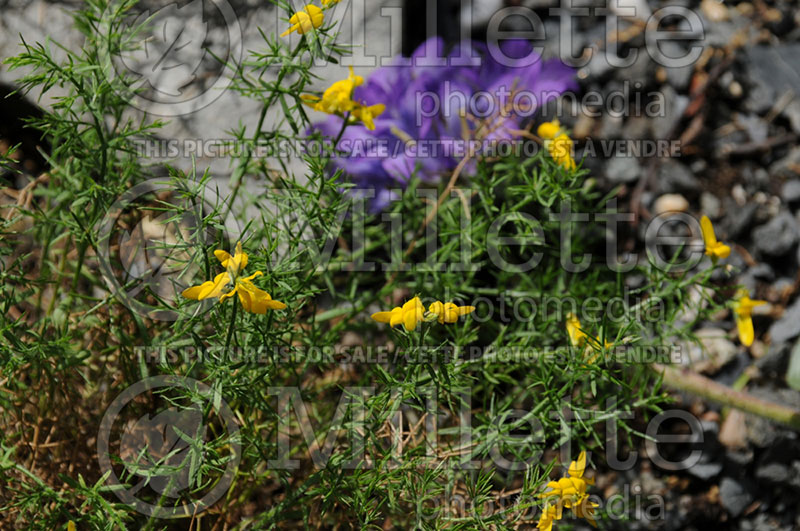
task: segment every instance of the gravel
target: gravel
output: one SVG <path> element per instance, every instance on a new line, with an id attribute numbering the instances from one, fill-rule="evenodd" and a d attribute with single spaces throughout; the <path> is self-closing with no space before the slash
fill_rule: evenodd
<path id="1" fill-rule="evenodd" d="M 788 211 L 783 211 L 768 223 L 756 228 L 753 232 L 753 237 L 756 250 L 763 254 L 773 256 L 783 256 L 790 252 L 798 242 L 798 231 L 797 220 Z"/>

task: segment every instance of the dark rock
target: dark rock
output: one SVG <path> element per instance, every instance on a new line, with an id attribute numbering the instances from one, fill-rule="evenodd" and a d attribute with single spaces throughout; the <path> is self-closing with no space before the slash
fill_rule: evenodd
<path id="1" fill-rule="evenodd" d="M 756 228 L 753 232 L 753 237 L 756 249 L 763 254 L 771 256 L 783 256 L 792 250 L 797 243 L 798 239 L 798 234 L 797 221 L 789 212 L 783 211 L 776 216 L 768 223 Z"/>
<path id="2" fill-rule="evenodd" d="M 761 358 L 756 360 L 754 364 L 761 372 L 768 376 L 776 376 L 784 374 L 788 365 L 789 351 L 789 346 L 786 342 L 780 343 L 771 341 L 766 355 Z"/>
<path id="3" fill-rule="evenodd" d="M 720 483 L 719 489 L 720 501 L 722 505 L 732 516 L 736 517 L 740 515 L 749 504 L 753 501 L 753 497 L 743 485 L 738 481 L 728 477 L 724 477 Z"/>
<path id="4" fill-rule="evenodd" d="M 790 179 L 798 177 L 800 174 L 800 147 L 795 147 L 790 150 L 788 154 L 779 160 L 771 164 L 769 168 L 769 175 L 775 179 Z"/>
<path id="5" fill-rule="evenodd" d="M 774 422 L 758 416 L 748 414 L 744 417 L 748 440 L 755 446 L 759 448 L 767 448 L 780 443 L 782 438 L 791 437 L 796 437 L 795 432 Z M 750 394 L 757 398 L 774 403 L 800 409 L 800 392 L 785 388 L 779 389 L 773 389 L 765 387 L 754 387 L 749 389 Z"/>
<path id="6" fill-rule="evenodd" d="M 769 330 L 770 337 L 772 344 L 781 344 L 789 341 L 800 335 L 800 299 L 797 299 L 794 303 L 786 309 L 782 317 L 771 326 Z"/>
<path id="7" fill-rule="evenodd" d="M 756 478 L 765 482 L 776 484 L 783 484 L 791 486 L 794 483 L 800 483 L 800 477 L 793 474 L 792 469 L 794 464 L 800 465 L 800 461 L 796 461 L 800 455 L 800 443 L 794 433 L 790 433 L 785 436 L 779 438 L 763 453 L 755 470 L 755 474 Z"/>

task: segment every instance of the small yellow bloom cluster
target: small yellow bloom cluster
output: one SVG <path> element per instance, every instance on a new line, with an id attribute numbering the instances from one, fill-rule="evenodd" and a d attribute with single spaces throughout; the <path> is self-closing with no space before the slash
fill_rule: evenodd
<path id="1" fill-rule="evenodd" d="M 742 344 L 748 347 L 751 346 L 754 340 L 754 328 L 752 320 L 752 310 L 754 307 L 766 304 L 766 301 L 758 300 L 751 300 L 747 289 L 743 289 L 738 292 L 738 295 L 733 304 L 734 313 L 740 340 Z"/>
<path id="2" fill-rule="evenodd" d="M 606 349 L 613 347 L 614 343 L 607 341 L 601 341 L 600 336 L 592 339 L 585 333 L 578 317 L 573 313 L 568 313 L 566 323 L 566 328 L 570 341 L 571 346 L 575 348 L 584 348 L 584 357 L 593 351 L 595 345 L 602 345 Z M 599 355 L 599 353 L 592 353 L 587 363 L 593 363 Z"/>
<path id="3" fill-rule="evenodd" d="M 766 301 L 756 300 L 750 299 L 748 291 L 743 289 L 738 291 L 736 297 L 733 302 L 733 307 L 740 341 L 743 345 L 748 347 L 752 345 L 754 340 L 754 328 L 752 320 L 752 310 L 754 307 L 766 304 Z M 708 217 L 704 215 L 701 219 L 701 230 L 705 245 L 705 254 L 711 258 L 712 262 L 716 264 L 719 259 L 724 259 L 729 256 L 731 251 L 730 247 L 717 240 L 712 223 Z"/>
<path id="4" fill-rule="evenodd" d="M 556 481 L 552 481 L 547 484 L 549 491 L 538 495 L 546 501 L 536 529 L 543 531 L 551 531 L 554 521 L 562 519 L 564 507 L 570 509 L 580 518 L 586 519 L 592 526 L 598 527 L 594 517 L 594 510 L 598 505 L 588 500 L 587 487 L 594 484 L 594 479 L 584 478 L 584 473 L 586 469 L 586 454 L 583 450 L 576 461 L 572 461 L 569 467 L 567 476 Z"/>
<path id="5" fill-rule="evenodd" d="M 419 322 L 437 320 L 441 324 L 451 324 L 457 322 L 458 317 L 469 314 L 476 309 L 472 306 L 458 306 L 451 302 L 443 303 L 437 300 L 431 304 L 426 315 L 422 302 L 418 296 L 404 303 L 402 307 L 396 307 L 389 311 L 376 312 L 371 316 L 373 320 L 382 323 L 388 323 L 391 327 L 401 324 L 409 331 L 413 331 Z"/>
<path id="6" fill-rule="evenodd" d="M 729 246 L 717 241 L 712 223 L 708 217 L 704 215 L 701 219 L 701 226 L 702 234 L 705 244 L 705 254 L 710 257 L 715 264 L 718 259 L 726 259 L 730 254 L 731 250 Z"/>
<path id="7" fill-rule="evenodd" d="M 324 23 L 324 13 L 322 9 L 312 4 L 307 4 L 303 11 L 299 11 L 294 13 L 289 20 L 290 28 L 281 34 L 282 38 L 294 32 L 296 32 L 301 35 L 308 33 L 313 29 L 319 28 Z M 321 0 L 324 10 L 331 5 L 338 4 L 340 0 Z"/>
<path id="8" fill-rule="evenodd" d="M 568 170 L 573 170 L 577 167 L 572 154 L 573 147 L 573 143 L 571 139 L 561 126 L 558 120 L 550 122 L 546 122 L 540 125 L 537 130 L 538 136 L 542 138 L 545 146 L 550 156 L 555 162 Z"/>
<path id="9" fill-rule="evenodd" d="M 264 274 L 260 271 L 256 271 L 253 275 L 246 277 L 241 276 L 242 271 L 248 264 L 248 255 L 242 251 L 241 242 L 237 242 L 234 256 L 223 250 L 213 252 L 226 271 L 217 275 L 213 281 L 208 281 L 198 286 L 188 288 L 181 293 L 184 297 L 195 300 L 203 300 L 217 297 L 220 303 L 237 294 L 244 310 L 252 313 L 265 314 L 267 310 L 281 310 L 287 308 L 284 303 L 273 300 L 270 295 L 253 284 L 252 280 Z M 234 286 L 232 290 L 224 293 L 225 287 L 233 281 Z"/>
<path id="10" fill-rule="evenodd" d="M 314 95 L 301 95 L 303 102 L 318 111 L 343 117 L 349 112 L 349 119 L 362 122 L 369 130 L 375 130 L 374 119 L 380 116 L 385 111 L 385 105 L 381 104 L 366 106 L 352 99 L 355 88 L 363 84 L 364 80 L 361 76 L 355 75 L 352 67 L 349 68 L 349 78 L 335 82 L 325 90 L 321 98 Z"/>

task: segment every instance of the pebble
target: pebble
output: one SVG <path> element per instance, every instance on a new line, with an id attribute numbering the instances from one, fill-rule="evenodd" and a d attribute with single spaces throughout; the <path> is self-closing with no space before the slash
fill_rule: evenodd
<path id="1" fill-rule="evenodd" d="M 747 203 L 747 195 L 744 189 L 741 184 L 737 184 L 733 186 L 731 192 L 731 196 L 734 200 L 739 206 L 745 206 Z"/>
<path id="2" fill-rule="evenodd" d="M 800 391 L 800 341 L 797 341 L 794 346 L 791 352 L 788 367 L 786 374 L 786 381 L 789 386 L 790 387 L 795 390 Z"/>
<path id="3" fill-rule="evenodd" d="M 727 6 L 715 0 L 702 0 L 700 6 L 703 13 L 710 22 L 722 22 L 728 20 L 730 16 Z"/>
<path id="4" fill-rule="evenodd" d="M 691 344 L 687 345 L 687 350 L 692 367 L 697 371 L 712 374 L 716 373 L 719 369 L 734 359 L 740 349 L 727 338 L 727 332 L 719 328 L 703 328 L 696 331 L 695 334 L 700 344 L 700 348 L 695 344 Z"/>
<path id="5" fill-rule="evenodd" d="M 745 415 L 742 411 L 735 409 L 731 409 L 721 426 L 718 438 L 719 442 L 729 449 L 735 450 L 747 448 L 747 433 L 745 427 Z"/>
<path id="6" fill-rule="evenodd" d="M 800 335 L 800 299 L 797 299 L 794 303 L 786 309 L 782 317 L 769 328 L 770 339 L 772 344 L 778 344 L 785 343 Z"/>
<path id="7" fill-rule="evenodd" d="M 653 209 L 656 215 L 664 214 L 669 212 L 680 213 L 688 211 L 689 207 L 689 202 L 681 194 L 665 194 L 656 199 Z"/>
<path id="8" fill-rule="evenodd" d="M 794 179 L 789 181 L 788 181 L 783 185 L 780 196 L 783 201 L 788 204 L 800 201 L 800 179 Z"/>

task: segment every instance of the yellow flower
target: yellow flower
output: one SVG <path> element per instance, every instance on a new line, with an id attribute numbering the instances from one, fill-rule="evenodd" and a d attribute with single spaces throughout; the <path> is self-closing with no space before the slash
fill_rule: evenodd
<path id="1" fill-rule="evenodd" d="M 587 335 L 582 331 L 580 322 L 577 316 L 573 313 L 569 313 L 567 316 L 566 327 L 570 342 L 573 347 L 579 348 L 585 345 Z"/>
<path id="2" fill-rule="evenodd" d="M 428 310 L 431 314 L 435 315 L 441 325 L 442 324 L 449 323 L 450 324 L 458 321 L 458 317 L 469 314 L 475 310 L 475 306 L 458 306 L 451 302 L 444 303 L 437 301 L 430 305 Z"/>
<path id="3" fill-rule="evenodd" d="M 415 297 L 407 302 L 401 307 L 396 307 L 389 311 L 384 311 L 375 313 L 371 316 L 373 320 L 383 323 L 388 323 L 393 327 L 401 323 L 408 331 L 414 330 L 418 322 L 423 321 L 424 311 L 424 307 L 419 297 Z"/>
<path id="4" fill-rule="evenodd" d="M 555 138 L 561 131 L 561 125 L 558 120 L 554 120 L 551 122 L 545 122 L 538 127 L 537 132 L 538 136 L 545 140 L 551 140 Z"/>
<path id="5" fill-rule="evenodd" d="M 701 219 L 701 229 L 706 249 L 705 254 L 711 257 L 715 263 L 718 259 L 726 259 L 730 254 L 730 247 L 722 243 L 717 241 L 712 223 L 708 217 L 704 215 Z"/>
<path id="6" fill-rule="evenodd" d="M 352 113 L 352 117 L 361 122 L 370 130 L 375 130 L 374 118 L 381 116 L 385 109 L 385 104 L 378 104 L 370 106 L 362 106 L 360 105 L 353 109 Z"/>
<path id="7" fill-rule="evenodd" d="M 329 88 L 325 90 L 321 98 L 314 95 L 301 95 L 302 102 L 318 111 L 340 116 L 350 113 L 350 120 L 362 122 L 370 130 L 375 130 L 374 119 L 380 116 L 385 110 L 385 104 L 378 104 L 370 106 L 365 106 L 352 99 L 355 88 L 363 84 L 364 80 L 361 76 L 355 75 L 352 67 L 350 67 L 348 78 L 333 83 Z"/>
<path id="8" fill-rule="evenodd" d="M 71 519 L 68 523 L 67 528 L 68 531 L 76 531 L 76 525 L 73 520 L 72 522 Z"/>
<path id="9" fill-rule="evenodd" d="M 247 277 L 242 277 L 241 273 L 248 263 L 248 255 L 242 251 L 241 242 L 238 242 L 233 256 L 223 250 L 213 252 L 226 271 L 215 276 L 214 281 L 208 281 L 200 285 L 185 289 L 182 293 L 184 297 L 194 300 L 203 300 L 211 298 L 219 298 L 220 303 L 236 294 L 237 294 L 244 310 L 252 313 L 265 314 L 267 310 L 281 310 L 287 308 L 284 303 L 273 300 L 270 295 L 253 284 L 252 280 L 263 274 L 260 270 Z M 226 287 L 233 281 L 234 286 L 232 290 L 224 292 Z"/>
<path id="10" fill-rule="evenodd" d="M 312 28 L 319 28 L 322 24 L 324 20 L 324 15 L 321 9 L 314 5 L 306 5 L 305 11 L 299 11 L 293 14 L 289 21 L 291 27 L 280 35 L 284 37 L 295 31 L 302 35 L 312 30 Z"/>
<path id="11" fill-rule="evenodd" d="M 573 478 L 580 478 L 582 479 L 586 470 L 586 452 L 582 451 L 576 461 L 572 461 L 568 470 L 568 475 Z M 594 479 L 584 479 L 590 485 L 594 484 Z"/>
<path id="12" fill-rule="evenodd" d="M 575 169 L 576 165 L 572 155 L 572 149 L 573 143 L 569 136 L 565 133 L 561 133 L 553 139 L 545 141 L 545 146 L 552 159 L 558 164 L 569 170 Z"/>
<path id="13" fill-rule="evenodd" d="M 606 349 L 613 347 L 615 343 L 608 341 L 601 342 L 600 336 L 596 337 L 592 340 L 583 330 L 579 318 L 573 313 L 568 313 L 566 323 L 566 329 L 569 337 L 570 343 L 573 348 L 584 348 L 584 356 L 594 350 L 594 345 L 602 345 Z M 587 361 L 592 364 L 600 354 L 595 351 Z"/>
<path id="14" fill-rule="evenodd" d="M 544 508 L 537 525 L 537 529 L 541 531 L 551 531 L 553 526 L 553 521 L 562 519 L 563 507 L 559 502 L 553 505 L 549 504 Z"/>
<path id="15" fill-rule="evenodd" d="M 543 139 L 544 145 L 550 156 L 555 162 L 569 170 L 575 169 L 576 165 L 572 155 L 573 142 L 563 128 L 558 120 L 552 120 L 554 121 L 542 123 L 537 129 L 537 135 Z"/>
<path id="16" fill-rule="evenodd" d="M 738 297 L 734 302 L 734 311 L 740 342 L 745 346 L 751 346 L 754 340 L 754 329 L 752 319 L 752 310 L 754 307 L 766 304 L 766 301 L 758 300 L 750 300 L 748 291 L 743 289 L 739 291 Z"/>
<path id="17" fill-rule="evenodd" d="M 596 503 L 590 502 L 588 496 L 583 498 L 580 502 L 572 507 L 573 512 L 580 518 L 586 519 L 590 525 L 596 528 L 597 527 L 597 523 L 594 517 L 594 509 L 600 505 Z"/>
<path id="18" fill-rule="evenodd" d="M 597 505 L 588 501 L 587 486 L 594 484 L 594 479 L 584 478 L 586 467 L 586 454 L 583 450 L 576 461 L 571 462 L 568 471 L 568 475 L 556 481 L 551 481 L 546 485 L 551 491 L 538 495 L 543 498 L 549 498 L 556 497 L 555 506 L 559 512 L 561 506 L 572 509 L 577 516 L 586 519 L 591 525 L 596 526 L 593 513 Z M 548 525 L 552 526 L 552 519 L 549 519 L 549 515 L 554 514 L 548 506 L 540 519 L 540 529 L 549 529 Z M 546 527 L 541 527 L 542 523 Z"/>
<path id="19" fill-rule="evenodd" d="M 558 497 L 563 503 L 565 507 L 570 508 L 576 502 L 586 496 L 587 482 L 580 478 L 564 477 L 556 481 L 548 482 L 547 487 L 552 490 L 540 496 L 545 497 Z"/>
<path id="20" fill-rule="evenodd" d="M 321 0 L 323 6 L 327 7 L 330 5 L 334 4 L 338 4 L 340 0 Z"/>
<path id="21" fill-rule="evenodd" d="M 354 74 L 352 66 L 347 79 L 334 82 L 331 86 L 324 91 L 322 98 L 312 95 L 302 95 L 301 98 L 304 102 L 315 110 L 331 114 L 336 114 L 341 115 L 354 109 L 358 104 L 352 100 L 352 95 L 355 88 L 363 83 L 363 78 Z"/>

